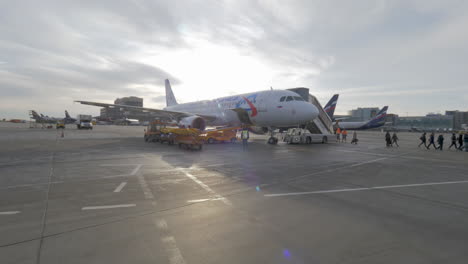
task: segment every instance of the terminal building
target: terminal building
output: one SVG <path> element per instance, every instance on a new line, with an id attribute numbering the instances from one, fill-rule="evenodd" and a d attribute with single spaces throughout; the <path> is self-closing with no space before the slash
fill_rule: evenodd
<path id="1" fill-rule="evenodd" d="M 146 112 L 139 110 L 125 110 L 118 108 L 103 107 L 100 111 L 100 119 L 103 120 L 115 121 L 116 120 L 121 120 L 125 118 L 130 119 L 136 119 L 141 122 L 146 121 L 150 121 L 154 119 L 153 113 Z M 128 97 L 125 97 L 114 99 L 114 104 L 141 107 L 143 107 L 143 98 L 132 96 Z"/>

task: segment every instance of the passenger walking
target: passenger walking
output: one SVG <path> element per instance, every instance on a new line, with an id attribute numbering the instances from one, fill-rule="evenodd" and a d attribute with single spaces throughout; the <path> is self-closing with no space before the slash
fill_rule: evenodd
<path id="1" fill-rule="evenodd" d="M 452 133 L 451 140 L 451 144 L 448 149 L 451 149 L 452 145 L 453 147 L 454 145 L 455 149 L 458 149 L 457 144 L 457 138 L 455 133 Z"/>
<path id="2" fill-rule="evenodd" d="M 398 147 L 399 147 L 398 142 L 399 139 L 395 131 L 392 136 L 392 144 L 394 144 Z"/>
<path id="3" fill-rule="evenodd" d="M 442 151 L 443 149 L 443 145 L 444 139 L 443 134 L 440 134 L 438 137 L 437 141 L 439 146 L 436 148 L 439 149 Z"/>
<path id="4" fill-rule="evenodd" d="M 243 150 L 247 150 L 248 146 L 249 132 L 247 128 L 245 126 L 241 132 L 241 137 L 243 145 Z"/>
<path id="5" fill-rule="evenodd" d="M 346 144 L 347 140 L 347 134 L 348 134 L 347 130 L 343 130 L 342 133 L 342 142 L 345 142 Z"/>
<path id="6" fill-rule="evenodd" d="M 458 141 L 459 145 L 458 149 L 461 150 L 462 150 L 463 144 L 463 135 L 461 132 L 458 137 Z"/>
<path id="7" fill-rule="evenodd" d="M 426 133 L 424 132 L 421 136 L 420 138 L 421 142 L 418 146 L 419 147 L 424 144 L 424 148 L 425 146 L 427 149 L 427 145 L 426 143 L 427 139 L 426 137 Z"/>
<path id="8" fill-rule="evenodd" d="M 386 144 L 387 148 L 388 147 L 392 146 L 391 136 L 388 130 L 385 136 Z"/>
<path id="9" fill-rule="evenodd" d="M 429 139 L 429 143 L 426 148 L 429 149 L 430 149 L 431 144 L 434 148 L 434 149 L 438 149 L 437 148 L 435 144 L 435 137 L 434 132 L 432 132 Z"/>
<path id="10" fill-rule="evenodd" d="M 336 138 L 337 136 L 336 141 L 339 142 L 340 142 L 340 139 L 341 129 L 338 127 L 336 131 Z"/>
<path id="11" fill-rule="evenodd" d="M 357 138 L 357 134 L 355 130 L 353 133 L 353 135 L 352 139 L 351 144 L 356 144 L 357 146 L 358 139 Z"/>

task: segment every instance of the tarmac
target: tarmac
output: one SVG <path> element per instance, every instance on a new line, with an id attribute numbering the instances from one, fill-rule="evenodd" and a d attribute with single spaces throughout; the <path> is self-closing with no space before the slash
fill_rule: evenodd
<path id="1" fill-rule="evenodd" d="M 386 148 L 382 132 L 358 132 L 359 144 L 337 143 L 302 145 L 267 145 L 265 136 L 254 136 L 246 152 L 240 144 L 219 144 L 205 145 L 202 151 L 181 150 L 176 147 L 143 141 L 143 127 L 95 126 L 93 131 L 79 131 L 71 125 L 64 130 L 64 137 L 55 129 L 28 128 L 27 124 L 0 123 L 0 263 L 167 263 L 171 264 L 218 263 L 466 263 L 468 258 L 468 153 L 452 150 L 437 151 L 418 148 L 420 133 L 399 133 L 400 147 Z"/>

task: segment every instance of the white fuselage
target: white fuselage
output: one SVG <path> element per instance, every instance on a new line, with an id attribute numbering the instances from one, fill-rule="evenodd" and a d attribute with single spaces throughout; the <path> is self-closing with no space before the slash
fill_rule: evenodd
<path id="1" fill-rule="evenodd" d="M 265 127 L 283 127 L 299 125 L 313 120 L 318 116 L 319 112 L 317 108 L 312 104 L 303 100 L 299 95 L 291 91 L 285 90 L 270 90 L 225 97 L 212 100 L 208 100 L 174 105 L 166 107 L 164 110 L 190 113 L 202 115 L 216 116 L 216 120 L 209 125 L 238 125 L 242 123 L 234 109 L 242 109 L 246 111 L 250 120 L 253 125 Z"/>

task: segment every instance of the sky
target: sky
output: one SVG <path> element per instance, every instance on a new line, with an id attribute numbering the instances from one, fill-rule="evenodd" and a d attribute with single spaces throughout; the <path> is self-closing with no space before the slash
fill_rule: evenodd
<path id="1" fill-rule="evenodd" d="M 72 1 L 68 0 L 12 1 L 0 0 L 0 118 L 28 118 L 28 110 L 34 109 L 49 116 L 63 116 L 65 108 L 73 115 L 86 113 L 98 116 L 99 108 L 77 104 L 73 100 L 86 100 L 112 103 L 116 97 L 133 96 L 143 97 L 145 107 L 163 108 L 165 104 L 164 79 L 170 79 L 174 93 L 179 102 L 187 102 L 261 90 L 306 87 L 324 105 L 335 92 L 340 94 L 336 114 L 346 114 L 348 110 L 359 107 L 381 107 L 389 104 L 389 112 L 401 115 L 421 115 L 455 109 L 468 111 L 468 76 L 467 72 L 468 50 L 468 1 L 396 0 L 341 1 L 319 0 L 205 0 L 170 1 L 128 0 Z"/>

